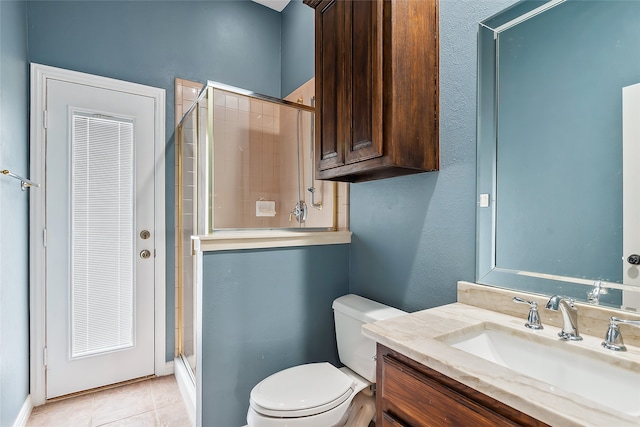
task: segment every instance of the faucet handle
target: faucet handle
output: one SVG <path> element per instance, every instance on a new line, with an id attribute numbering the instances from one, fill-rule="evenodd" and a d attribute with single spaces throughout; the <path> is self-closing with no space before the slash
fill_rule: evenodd
<path id="1" fill-rule="evenodd" d="M 522 299 L 518 297 L 513 297 L 512 301 L 518 303 L 526 304 L 530 305 L 530 309 L 527 321 L 525 324 L 525 327 L 536 330 L 540 330 L 543 329 L 543 325 L 541 323 L 537 305 L 537 302 L 533 301 L 529 301 Z"/>
<path id="2" fill-rule="evenodd" d="M 640 320 L 626 320 L 611 316 L 609 326 L 603 342 L 602 341 L 602 346 L 610 350 L 619 351 L 626 351 L 626 347 L 623 342 L 623 339 L 618 327 L 618 323 L 627 324 L 638 326 L 640 326 Z"/>
<path id="3" fill-rule="evenodd" d="M 514 297 L 513 296 L 512 301 L 518 303 L 527 304 L 533 307 L 536 307 L 537 309 L 537 302 L 533 301 L 528 301 L 518 297 Z"/>

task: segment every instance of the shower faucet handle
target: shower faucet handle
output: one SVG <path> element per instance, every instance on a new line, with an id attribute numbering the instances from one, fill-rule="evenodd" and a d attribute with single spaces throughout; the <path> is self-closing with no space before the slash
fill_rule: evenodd
<path id="1" fill-rule="evenodd" d="M 304 200 L 300 200 L 293 209 L 290 213 L 289 218 L 290 223 L 294 216 L 299 223 L 304 223 L 306 220 L 308 211 L 307 206 Z"/>
<path id="2" fill-rule="evenodd" d="M 533 301 L 529 301 L 522 299 L 518 297 L 513 297 L 512 301 L 518 303 L 526 304 L 530 305 L 530 309 L 527 321 L 524 326 L 530 329 L 539 330 L 543 329 L 543 325 L 541 323 L 537 305 L 537 302 Z"/>

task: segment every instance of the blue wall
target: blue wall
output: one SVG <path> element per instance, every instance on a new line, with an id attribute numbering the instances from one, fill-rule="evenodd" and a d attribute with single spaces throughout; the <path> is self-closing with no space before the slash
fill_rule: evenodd
<path id="1" fill-rule="evenodd" d="M 174 240 L 174 78 L 182 78 L 203 82 L 215 80 L 276 97 L 280 96 L 280 13 L 248 1 L 28 1 L 29 61 L 164 88 L 166 92 L 166 164 L 167 290 L 166 295 L 167 323 L 166 358 L 173 361 L 174 351 L 175 264 L 173 254 Z"/>
<path id="2" fill-rule="evenodd" d="M 314 34 L 314 10 L 303 4 L 301 0 L 292 0 L 282 12 L 282 60 L 281 65 L 282 97 L 286 96 L 306 82 L 314 76 L 315 49 Z"/>
<path id="3" fill-rule="evenodd" d="M 211 253 L 204 255 L 204 269 L 202 358 L 207 362 L 198 367 L 203 399 L 202 405 L 204 426 L 235 427 L 245 424 L 250 391 L 260 380 L 282 369 L 305 363 L 323 361 L 338 363 L 331 303 L 334 299 L 348 292 L 348 265 L 349 249 L 347 245 L 337 245 L 271 250 Z"/>
<path id="4" fill-rule="evenodd" d="M 475 272 L 476 92 L 477 24 L 515 2 L 511 0 L 494 0 L 488 1 L 466 0 L 457 1 L 443 0 L 440 5 L 440 171 L 351 185 L 351 229 L 354 235 L 350 253 L 350 291 L 411 311 L 428 308 L 456 301 L 456 281 L 461 280 L 475 280 Z"/>
<path id="5" fill-rule="evenodd" d="M 29 392 L 29 250 L 29 219 L 28 202 L 29 192 L 38 190 L 21 191 L 19 181 L 1 175 L 0 180 L 0 411 L 0 427 L 12 426 Z M 26 3 L 22 1 L 0 1 L 0 124 L 0 169 L 8 169 L 21 176 L 28 176 L 28 87 Z"/>
<path id="6" fill-rule="evenodd" d="M 456 301 L 456 281 L 475 279 L 476 107 L 476 63 L 478 22 L 484 20 L 516 2 L 516 0 L 459 1 L 441 0 L 440 5 L 440 140 L 441 171 L 351 185 L 350 215 L 351 229 L 355 234 L 350 248 L 349 291 L 410 311 L 418 310 Z M 301 16 L 295 31 L 287 31 L 286 16 L 288 9 L 299 5 L 290 4 L 283 13 L 283 92 L 287 84 L 286 78 L 295 79 L 297 83 L 311 77 L 313 70 L 303 70 L 301 63 L 313 63 L 312 17 L 303 11 L 309 23 L 303 25 Z M 286 49 L 296 55 L 285 56 L 284 46 L 293 41 L 297 43 L 296 48 Z"/>

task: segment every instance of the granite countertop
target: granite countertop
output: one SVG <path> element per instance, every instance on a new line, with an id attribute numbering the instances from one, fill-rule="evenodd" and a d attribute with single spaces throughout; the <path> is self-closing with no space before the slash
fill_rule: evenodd
<path id="1" fill-rule="evenodd" d="M 499 325 L 502 332 L 533 334 L 555 340 L 560 345 L 571 345 L 576 352 L 587 352 L 615 365 L 636 369 L 640 366 L 640 348 L 627 345 L 627 352 L 612 352 L 601 347 L 602 338 L 582 334 L 584 341 L 564 342 L 557 339 L 559 328 L 547 325 L 541 331 L 533 331 L 524 327 L 524 319 L 460 303 L 455 303 L 365 325 L 362 333 L 381 344 L 533 417 L 553 426 L 640 426 L 640 417 L 615 412 L 608 407 L 580 396 L 562 391 L 548 384 L 465 352 L 442 342 L 438 338 L 460 334 L 469 329 L 481 329 L 486 322 Z"/>

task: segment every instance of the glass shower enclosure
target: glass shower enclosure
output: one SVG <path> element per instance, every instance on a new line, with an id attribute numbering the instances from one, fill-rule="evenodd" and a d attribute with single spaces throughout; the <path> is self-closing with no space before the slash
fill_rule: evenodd
<path id="1" fill-rule="evenodd" d="M 208 82 L 179 124 L 176 136 L 177 225 L 177 328 L 178 354 L 194 376 L 196 369 L 196 315 L 194 258 L 192 251 L 191 236 L 242 230 L 247 233 L 257 230 L 277 230 L 283 232 L 337 230 L 348 226 L 338 219 L 338 183 L 314 180 L 314 116 L 313 97 L 309 94 L 290 101 L 257 94 L 249 91 L 214 82 Z M 340 191 L 342 201 L 348 188 L 344 184 Z"/>

